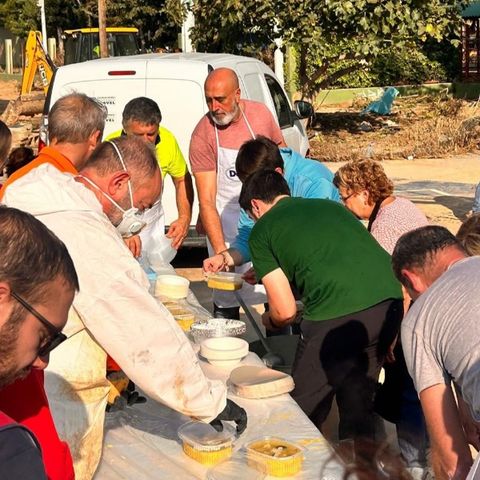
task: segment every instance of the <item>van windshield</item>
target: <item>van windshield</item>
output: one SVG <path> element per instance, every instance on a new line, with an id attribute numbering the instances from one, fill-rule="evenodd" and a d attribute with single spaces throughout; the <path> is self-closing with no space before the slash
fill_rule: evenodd
<path id="1" fill-rule="evenodd" d="M 65 54 L 64 65 L 76 63 L 99 58 L 100 54 L 99 41 L 99 37 L 98 33 L 76 33 L 67 37 L 64 44 Z M 119 56 L 136 55 L 139 51 L 136 34 L 132 32 L 108 32 L 107 37 L 108 52 L 111 57 Z"/>

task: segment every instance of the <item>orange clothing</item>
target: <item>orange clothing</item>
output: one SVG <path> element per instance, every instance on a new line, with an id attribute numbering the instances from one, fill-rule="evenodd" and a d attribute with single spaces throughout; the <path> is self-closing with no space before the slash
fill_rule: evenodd
<path id="1" fill-rule="evenodd" d="M 50 163 L 62 172 L 76 175 L 78 172 L 76 168 L 68 158 L 53 148 L 47 146 L 42 149 L 37 157 L 32 161 L 12 174 L 3 185 L 3 188 L 0 189 L 0 200 L 1 200 L 8 185 L 27 174 L 37 167 L 45 163 Z"/>

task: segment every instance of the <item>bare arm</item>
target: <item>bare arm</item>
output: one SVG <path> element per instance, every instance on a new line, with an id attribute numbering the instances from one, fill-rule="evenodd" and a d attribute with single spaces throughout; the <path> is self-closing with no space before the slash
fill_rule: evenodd
<path id="1" fill-rule="evenodd" d="M 173 238 L 172 245 L 174 248 L 178 249 L 181 245 L 188 232 L 191 219 L 194 196 L 193 187 L 190 173 L 188 171 L 184 177 L 172 177 L 176 192 L 176 201 L 178 212 L 178 219 L 171 223 L 166 237 Z"/>
<path id="2" fill-rule="evenodd" d="M 428 428 L 431 442 L 432 462 L 436 480 L 465 480 L 472 463 L 472 457 L 462 427 L 459 414 L 451 386 L 443 384 L 438 384 L 427 388 L 420 393 L 420 400 Z"/>
<path id="3" fill-rule="evenodd" d="M 223 251 L 227 249 L 225 242 L 219 215 L 216 207 L 217 181 L 217 175 L 216 171 L 209 171 L 207 172 L 199 172 L 195 173 L 195 179 L 199 198 L 200 214 L 201 221 L 206 233 L 215 253 Z"/>
<path id="4" fill-rule="evenodd" d="M 295 318 L 297 311 L 295 299 L 288 280 L 281 268 L 277 268 L 263 277 L 262 282 L 266 290 L 270 309 L 262 317 L 264 324 L 267 328 L 271 328 L 272 324 L 268 321 L 272 319 L 276 327 L 281 327 L 290 324 Z"/>

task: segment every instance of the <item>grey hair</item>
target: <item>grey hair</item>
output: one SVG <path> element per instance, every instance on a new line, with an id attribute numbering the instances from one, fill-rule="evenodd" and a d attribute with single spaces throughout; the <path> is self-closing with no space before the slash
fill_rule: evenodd
<path id="1" fill-rule="evenodd" d="M 157 103 L 153 100 L 147 97 L 138 97 L 129 101 L 125 106 L 122 115 L 122 124 L 124 129 L 128 123 L 132 121 L 136 121 L 145 125 L 149 125 L 160 124 L 162 117 L 160 109 Z"/>
<path id="2" fill-rule="evenodd" d="M 84 170 L 94 169 L 98 176 L 103 177 L 107 175 L 123 169 L 122 164 L 117 153 L 117 149 L 120 153 L 127 169 L 131 176 L 133 184 L 139 179 L 153 176 L 158 169 L 159 169 L 155 153 L 154 146 L 136 137 L 120 137 L 113 140 L 103 142 L 96 147 L 85 166 Z M 116 150 L 113 144 L 117 147 Z"/>
<path id="3" fill-rule="evenodd" d="M 104 105 L 96 100 L 82 93 L 72 93 L 57 100 L 49 112 L 48 121 L 48 131 L 50 140 L 54 139 L 59 143 L 67 143 L 78 144 L 88 141 L 91 135 L 98 131 L 102 137 L 107 115 L 107 111 Z"/>

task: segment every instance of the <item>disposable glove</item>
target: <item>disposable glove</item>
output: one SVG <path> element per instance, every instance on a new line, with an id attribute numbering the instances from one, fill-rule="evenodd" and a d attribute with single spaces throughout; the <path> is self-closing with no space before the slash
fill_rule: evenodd
<path id="1" fill-rule="evenodd" d="M 222 412 L 212 421 L 209 423 L 218 431 L 223 431 L 223 426 L 221 421 L 234 421 L 236 424 L 236 430 L 239 435 L 243 433 L 247 426 L 247 414 L 245 410 L 231 400 L 227 399 L 226 406 Z"/>

